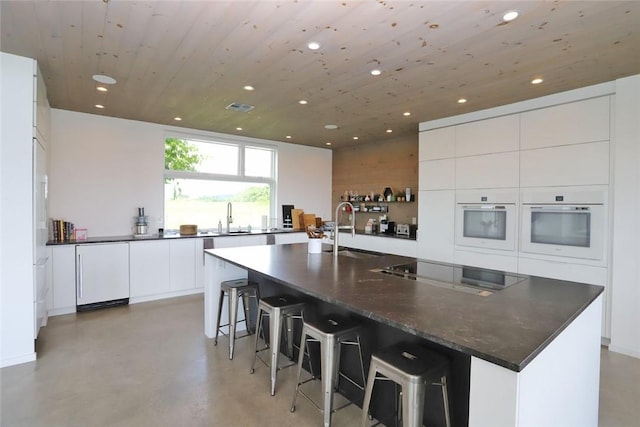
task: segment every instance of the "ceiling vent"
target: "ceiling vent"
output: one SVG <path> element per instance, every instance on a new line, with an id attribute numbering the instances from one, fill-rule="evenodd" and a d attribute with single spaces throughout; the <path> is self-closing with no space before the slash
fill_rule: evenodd
<path id="1" fill-rule="evenodd" d="M 240 112 L 241 112 L 245 113 L 255 108 L 254 106 L 246 104 L 238 103 L 232 103 L 225 108 L 228 110 Z"/>

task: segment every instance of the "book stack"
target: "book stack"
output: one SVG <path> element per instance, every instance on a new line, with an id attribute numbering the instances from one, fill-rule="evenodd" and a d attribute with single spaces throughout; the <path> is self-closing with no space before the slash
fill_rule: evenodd
<path id="1" fill-rule="evenodd" d="M 75 239 L 75 228 L 73 223 L 67 221 L 56 219 L 51 219 L 51 225 L 50 230 L 51 236 L 50 240 L 57 242 L 67 241 Z"/>

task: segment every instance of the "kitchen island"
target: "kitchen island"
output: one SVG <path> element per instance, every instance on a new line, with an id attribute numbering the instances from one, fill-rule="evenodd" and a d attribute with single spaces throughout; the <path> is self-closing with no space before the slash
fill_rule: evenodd
<path id="1" fill-rule="evenodd" d="M 205 296 L 205 333 L 211 338 L 215 332 L 215 318 L 220 281 L 233 278 L 250 277 L 299 293 L 399 332 L 398 336 L 411 336 L 433 347 L 468 360 L 468 372 L 453 372 L 459 377 L 468 377 L 458 383 L 468 384 L 467 405 L 461 405 L 468 418 L 456 420 L 456 425 L 483 426 L 596 426 L 598 418 L 600 335 L 603 287 L 429 262 L 393 255 L 378 256 L 345 250 L 336 260 L 331 253 L 307 254 L 307 244 L 285 245 L 207 250 Z M 452 368 L 464 371 L 464 362 Z"/>

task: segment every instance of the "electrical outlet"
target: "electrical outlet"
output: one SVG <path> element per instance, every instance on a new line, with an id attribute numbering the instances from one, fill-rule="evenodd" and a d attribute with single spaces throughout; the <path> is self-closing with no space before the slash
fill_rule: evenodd
<path id="1" fill-rule="evenodd" d="M 417 223 L 416 217 L 412 217 L 412 224 L 414 225 L 418 224 Z"/>

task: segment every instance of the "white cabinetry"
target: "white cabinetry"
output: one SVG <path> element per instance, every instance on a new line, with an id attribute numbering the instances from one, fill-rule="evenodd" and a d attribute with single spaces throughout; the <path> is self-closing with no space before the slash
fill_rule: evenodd
<path id="1" fill-rule="evenodd" d="M 519 186 L 519 156 L 517 151 L 511 152 L 479 155 L 466 157 L 459 157 L 455 159 L 456 189 L 462 189 L 485 188 L 511 188 Z"/>
<path id="2" fill-rule="evenodd" d="M 241 236 L 230 236 L 214 237 L 214 248 L 219 248 L 240 247 L 245 246 L 266 245 L 266 235 L 243 235 Z"/>
<path id="3" fill-rule="evenodd" d="M 602 142 L 586 143 L 529 150 L 525 150 L 520 153 L 521 187 L 563 186 L 609 184 L 609 141 L 600 141 Z"/>
<path id="4" fill-rule="evenodd" d="M 45 83 L 41 73 L 36 69 L 36 93 L 35 100 L 34 125 L 36 133 L 34 137 L 40 141 L 44 149 L 48 150 L 49 146 L 50 124 L 50 110 Z"/>
<path id="5" fill-rule="evenodd" d="M 454 157 L 449 159 L 434 160 L 428 161 L 423 161 L 419 163 L 419 190 L 436 190 L 455 189 L 455 161 Z"/>
<path id="6" fill-rule="evenodd" d="M 306 243 L 308 240 L 306 233 L 300 232 L 288 232 L 286 233 L 280 233 L 274 234 L 275 238 L 275 243 L 278 244 L 301 243 Z"/>
<path id="7" fill-rule="evenodd" d="M 0 204 L 2 211 L 0 218 L 0 257 L 0 293 L 2 297 L 0 301 L 0 367 L 31 361 L 35 359 L 34 338 L 47 315 L 43 312 L 48 280 L 45 275 L 49 268 L 41 232 L 37 234 L 38 223 L 35 214 L 43 211 L 36 211 L 35 203 L 42 192 L 36 194 L 34 190 L 41 182 L 34 180 L 35 152 L 39 146 L 44 150 L 46 143 L 43 138 L 41 145 L 33 138 L 37 133 L 34 112 L 39 106 L 46 113 L 48 105 L 38 103 L 37 83 L 36 78 L 38 74 L 36 62 L 32 59 L 0 52 L 0 167 Z M 47 97 L 43 92 L 40 97 Z M 46 204 L 40 206 L 46 209 Z"/>
<path id="8" fill-rule="evenodd" d="M 419 135 L 419 161 L 424 161 L 451 158 L 455 157 L 455 127 L 452 126 L 443 128 L 420 132 Z"/>
<path id="9" fill-rule="evenodd" d="M 106 243 L 104 244 L 88 244 L 76 246 L 76 302 L 78 306 L 129 298 L 129 243 Z"/>
<path id="10" fill-rule="evenodd" d="M 349 232 L 340 232 L 339 239 L 339 245 L 351 248 L 410 257 L 416 257 L 417 251 L 417 242 L 414 240 L 389 237 L 385 237 L 369 235 L 356 234 L 353 238 Z M 325 249 L 331 250 L 329 245 Z M 332 239 L 328 243 L 333 243 Z"/>
<path id="11" fill-rule="evenodd" d="M 204 238 L 194 238 L 195 250 L 195 288 L 200 291 L 204 289 L 204 267 L 205 263 L 204 242 Z M 212 242 L 212 238 L 205 238 L 208 240 Z"/>
<path id="12" fill-rule="evenodd" d="M 513 151 L 519 150 L 519 114 L 505 116 L 463 124 L 456 126 L 456 136 L 455 153 L 457 157 Z"/>
<path id="13" fill-rule="evenodd" d="M 56 315 L 72 313 L 76 311 L 76 293 L 75 282 L 76 278 L 75 259 L 75 246 L 71 245 L 57 245 L 51 247 L 51 289 L 52 298 L 49 311 L 49 315 Z"/>
<path id="14" fill-rule="evenodd" d="M 441 191 L 419 191 L 419 222 L 417 240 L 418 246 L 417 257 L 423 259 L 427 259 L 446 262 L 453 262 L 454 248 L 454 227 L 455 205 L 455 190 L 445 190 Z"/>
<path id="15" fill-rule="evenodd" d="M 166 293 L 170 291 L 170 247 L 168 241 L 140 241 L 140 242 L 129 242 L 130 278 L 130 297 L 135 298 Z"/>
<path id="16" fill-rule="evenodd" d="M 610 140 L 610 97 L 606 96 L 559 105 L 521 113 L 521 140 L 520 145 L 522 150 L 538 148 Z"/>
<path id="17" fill-rule="evenodd" d="M 195 266 L 196 259 L 195 248 L 195 239 L 170 240 L 170 277 L 171 291 L 179 291 L 193 289 L 196 287 Z"/>

